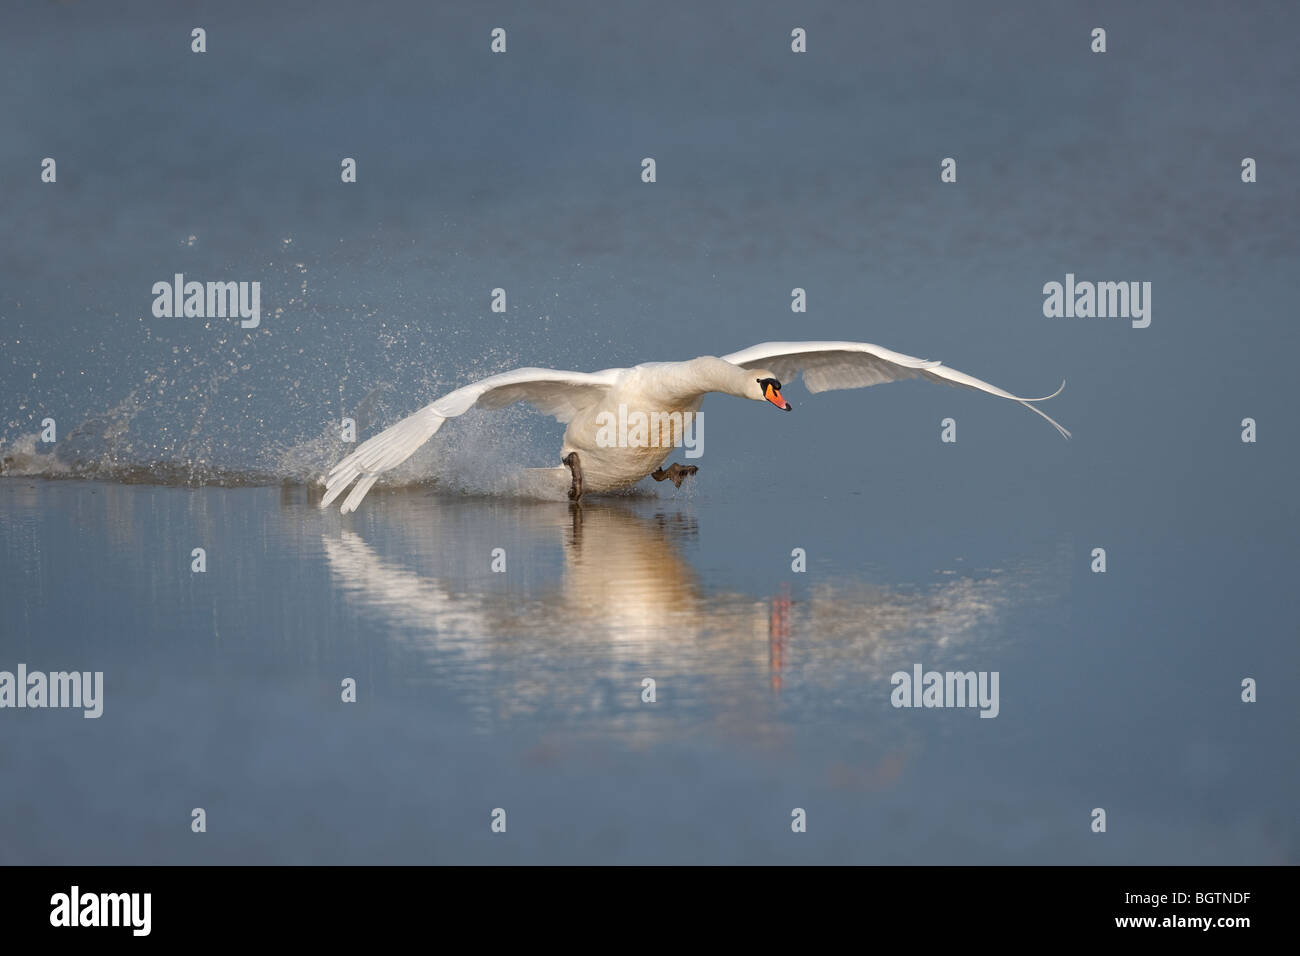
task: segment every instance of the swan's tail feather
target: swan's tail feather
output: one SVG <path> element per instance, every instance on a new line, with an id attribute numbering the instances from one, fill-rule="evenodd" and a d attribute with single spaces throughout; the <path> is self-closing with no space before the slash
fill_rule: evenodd
<path id="1" fill-rule="evenodd" d="M 407 459 L 437 431 L 446 419 L 426 407 L 391 426 L 363 443 L 334 466 L 325 480 L 326 492 L 319 507 L 326 508 L 356 480 L 356 484 L 341 505 L 341 514 L 354 511 L 382 473 L 395 467 Z"/>

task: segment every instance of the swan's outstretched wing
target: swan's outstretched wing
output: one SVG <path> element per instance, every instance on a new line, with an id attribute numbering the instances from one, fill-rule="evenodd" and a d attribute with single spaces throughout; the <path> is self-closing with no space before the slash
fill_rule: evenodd
<path id="1" fill-rule="evenodd" d="M 399 465 L 436 433 L 446 419 L 461 415 L 472 407 L 499 408 L 518 402 L 526 402 L 562 422 L 568 422 L 580 411 L 601 400 L 622 370 L 614 369 L 590 373 L 534 368 L 523 368 L 488 377 L 452 392 L 405 418 L 359 445 L 356 450 L 336 464 L 325 479 L 326 491 L 320 504 L 326 508 L 355 480 L 356 484 L 341 506 L 342 513 L 354 511 L 381 473 Z"/>
<path id="2" fill-rule="evenodd" d="M 1065 383 L 1053 394 L 1040 398 L 1022 398 L 936 361 L 929 361 L 906 355 L 873 344 L 850 342 L 771 342 L 759 344 L 720 358 L 741 367 L 768 369 L 785 384 L 801 374 L 809 392 L 863 387 L 914 378 L 924 378 L 944 384 L 970 388 L 1018 402 L 1047 420 L 1068 440 L 1070 432 L 1031 403 L 1048 400 L 1061 392 Z"/>

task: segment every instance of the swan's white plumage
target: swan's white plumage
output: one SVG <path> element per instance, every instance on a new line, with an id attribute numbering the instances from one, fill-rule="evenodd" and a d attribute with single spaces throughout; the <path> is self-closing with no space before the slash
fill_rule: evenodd
<path id="1" fill-rule="evenodd" d="M 771 342 L 757 345 L 722 357 L 724 361 L 746 368 L 764 368 L 770 370 L 786 385 L 802 373 L 805 387 L 812 393 L 830 390 L 856 388 L 920 377 L 939 383 L 970 388 L 1020 403 L 1048 421 L 1068 440 L 1070 432 L 1031 403 L 1055 398 L 1064 387 L 1064 382 L 1053 394 L 1039 398 L 1023 398 L 962 372 L 943 366 L 941 362 L 920 359 L 867 343 L 841 342 Z"/>
<path id="2" fill-rule="evenodd" d="M 675 409 L 696 408 L 704 394 L 715 391 L 762 400 L 761 392 L 744 371 L 764 369 L 786 384 L 801 375 L 809 392 L 863 387 L 914 378 L 974 389 L 1020 403 L 1048 421 L 1067 439 L 1071 433 L 1032 404 L 1060 393 L 1038 399 L 1021 398 L 981 380 L 945 366 L 864 342 L 782 342 L 759 344 L 717 359 L 704 357 L 686 362 L 652 363 L 591 373 L 525 367 L 485 378 L 442 397 L 362 443 L 329 471 L 321 507 L 326 507 L 352 485 L 340 508 L 343 513 L 354 511 L 381 474 L 404 461 L 437 432 L 444 422 L 475 407 L 498 408 L 523 401 L 569 425 L 564 447 L 581 448 L 596 476 L 604 473 L 610 485 L 641 479 L 658 465 L 642 454 L 629 462 L 628 451 L 594 447 L 591 441 L 596 417 L 606 411 L 614 414 L 620 404 Z"/>
<path id="3" fill-rule="evenodd" d="M 326 492 L 320 505 L 325 508 L 355 480 L 356 484 L 341 506 L 342 513 L 354 511 L 381 473 L 399 465 L 434 435 L 448 418 L 459 416 L 477 404 L 489 408 L 499 408 L 520 401 L 528 402 L 561 422 L 568 422 L 580 411 L 600 401 L 620 370 L 590 373 L 534 368 L 521 368 L 489 377 L 447 394 L 359 445 L 357 449 L 333 467 L 326 479 Z"/>

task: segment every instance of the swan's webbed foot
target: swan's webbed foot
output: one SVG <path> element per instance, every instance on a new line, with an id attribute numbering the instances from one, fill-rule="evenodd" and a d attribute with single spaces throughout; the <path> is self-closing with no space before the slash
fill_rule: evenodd
<path id="1" fill-rule="evenodd" d="M 673 463 L 667 470 L 660 468 L 649 474 L 655 481 L 671 480 L 678 489 L 686 477 L 694 475 L 699 471 L 698 466 Z"/>
<path id="2" fill-rule="evenodd" d="M 575 502 L 580 501 L 583 493 L 583 476 L 579 457 L 576 452 L 571 452 L 562 459 L 562 463 L 570 469 L 572 481 L 568 494 L 569 499 Z"/>

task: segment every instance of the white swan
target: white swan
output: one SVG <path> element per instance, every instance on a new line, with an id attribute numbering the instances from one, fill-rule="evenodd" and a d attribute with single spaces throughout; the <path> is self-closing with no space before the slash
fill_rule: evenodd
<path id="1" fill-rule="evenodd" d="M 672 441 L 609 443 L 609 421 L 636 412 L 650 417 L 694 414 L 707 393 L 718 392 L 769 403 L 788 411 L 792 406 L 781 396 L 782 383 L 802 375 L 809 392 L 862 387 L 920 377 L 945 384 L 975 389 L 1020 403 L 1046 419 L 1067 439 L 1069 431 L 1030 403 L 1054 398 L 1064 387 L 1040 399 L 1024 399 L 959 371 L 871 344 L 850 342 L 784 342 L 760 344 L 722 357 L 705 356 L 682 362 L 650 363 L 589 373 L 528 367 L 494 375 L 447 394 L 367 440 L 332 468 L 325 480 L 326 492 L 320 504 L 323 509 L 356 481 L 341 507 L 343 513 L 354 511 L 381 473 L 398 466 L 434 434 L 448 418 L 459 416 L 472 407 L 497 408 L 523 401 L 567 424 L 560 454 L 565 467 L 537 470 L 570 482 L 569 498 L 577 500 L 585 493 L 623 490 L 648 476 L 679 485 L 684 477 L 697 471 L 695 466 L 660 468 L 672 451 Z"/>

